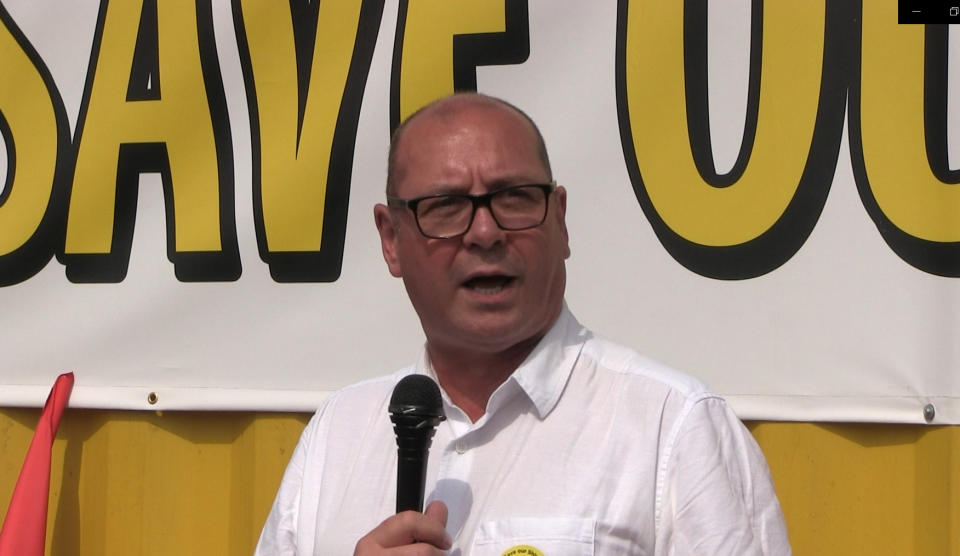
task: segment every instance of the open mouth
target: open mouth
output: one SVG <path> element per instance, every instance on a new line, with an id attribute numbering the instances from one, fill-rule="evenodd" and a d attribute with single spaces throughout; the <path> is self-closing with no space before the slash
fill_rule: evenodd
<path id="1" fill-rule="evenodd" d="M 476 292 L 484 294 L 495 294 L 501 292 L 512 284 L 515 279 L 511 276 L 499 275 L 493 275 L 491 276 L 478 276 L 470 279 L 464 282 L 464 287 Z"/>

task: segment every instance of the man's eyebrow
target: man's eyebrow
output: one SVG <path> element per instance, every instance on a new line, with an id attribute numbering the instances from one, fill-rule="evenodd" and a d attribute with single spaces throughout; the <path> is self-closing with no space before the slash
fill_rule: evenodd
<path id="1" fill-rule="evenodd" d="M 442 183 L 440 184 L 431 184 L 430 191 L 427 195 L 453 194 L 466 194 L 470 188 L 470 184 L 463 184 L 459 185 Z"/>
<path id="2" fill-rule="evenodd" d="M 511 186 L 544 183 L 550 182 L 548 180 L 531 178 L 527 175 L 516 174 L 518 175 L 512 175 L 502 176 L 488 183 L 488 187 L 492 190 L 498 189 Z"/>
<path id="3" fill-rule="evenodd" d="M 488 190 L 493 191 L 511 186 L 541 183 L 546 183 L 550 180 L 543 180 L 531 179 L 525 175 L 514 175 L 502 176 L 490 181 L 486 185 Z M 429 187 L 430 192 L 425 195 L 456 194 L 468 194 L 473 184 L 435 183 Z"/>

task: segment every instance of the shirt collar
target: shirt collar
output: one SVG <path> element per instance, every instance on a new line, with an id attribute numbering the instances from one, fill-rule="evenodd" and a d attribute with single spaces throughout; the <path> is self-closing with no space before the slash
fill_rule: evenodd
<path id="1" fill-rule="evenodd" d="M 488 405 L 488 413 L 495 412 L 502 399 L 503 391 L 518 386 L 533 404 L 540 419 L 545 418 L 558 402 L 585 342 L 591 334 L 577 320 L 564 303 L 559 316 L 550 329 L 527 357 L 508 379 L 493 394 Z M 430 363 L 425 344 L 414 368 L 415 372 L 437 378 Z M 443 398 L 449 404 L 449 398 L 444 390 Z"/>
<path id="2" fill-rule="evenodd" d="M 564 303 L 561 313 L 552 327 L 511 377 L 517 383 L 534 405 L 540 418 L 545 418 L 558 402 L 589 333 L 575 318 Z"/>

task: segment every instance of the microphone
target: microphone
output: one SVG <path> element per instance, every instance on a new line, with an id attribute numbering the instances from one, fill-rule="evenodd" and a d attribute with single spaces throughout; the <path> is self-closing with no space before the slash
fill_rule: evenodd
<path id="1" fill-rule="evenodd" d="M 395 387 L 391 397 L 389 406 L 390 418 L 394 425 L 398 449 L 397 486 L 396 509 L 397 513 L 408 510 L 422 511 L 423 507 L 426 472 L 429 450 L 437 425 L 445 419 L 439 387 L 432 379 L 425 375 L 413 374 L 402 378 Z"/>

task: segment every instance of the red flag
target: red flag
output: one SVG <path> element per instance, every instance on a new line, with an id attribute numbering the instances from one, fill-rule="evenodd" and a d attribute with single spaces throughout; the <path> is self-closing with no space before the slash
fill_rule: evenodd
<path id="1" fill-rule="evenodd" d="M 65 373 L 58 377 L 47 399 L 16 484 L 0 534 L 0 556 L 44 556 L 50 476 L 51 449 L 62 414 L 66 406 L 74 381 L 73 373 Z"/>

